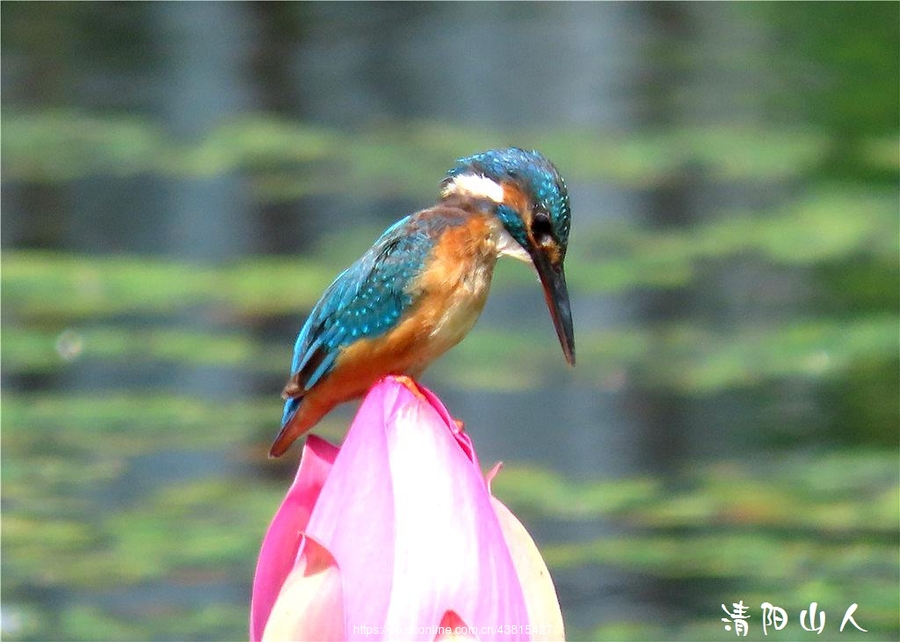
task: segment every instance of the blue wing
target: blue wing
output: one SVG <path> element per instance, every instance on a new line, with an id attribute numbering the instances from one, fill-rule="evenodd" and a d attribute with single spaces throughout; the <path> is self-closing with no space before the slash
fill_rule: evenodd
<path id="1" fill-rule="evenodd" d="M 416 225 L 412 215 L 399 221 L 386 230 L 371 249 L 332 282 L 310 314 L 296 340 L 291 369 L 292 375 L 284 391 L 286 398 L 282 423 L 286 424 L 298 407 L 305 392 L 331 371 L 342 349 L 359 339 L 376 337 L 385 333 L 395 325 L 405 309 L 413 303 L 413 295 L 408 289 L 422 269 L 431 247 L 430 235 Z"/>

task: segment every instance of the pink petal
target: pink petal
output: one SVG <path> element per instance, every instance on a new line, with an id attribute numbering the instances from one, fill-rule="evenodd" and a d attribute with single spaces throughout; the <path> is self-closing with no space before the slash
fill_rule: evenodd
<path id="1" fill-rule="evenodd" d="M 462 446 L 453 425 L 447 425 L 431 405 L 404 403 L 400 398 L 388 424 L 388 449 L 394 486 L 396 550 L 403 553 L 395 558 L 392 600 L 386 619 L 387 626 L 421 628 L 439 621 L 447 609 L 452 609 L 464 620 L 475 626 L 495 626 L 499 622 L 525 625 L 527 614 L 517 576 L 479 468 Z"/>
<path id="2" fill-rule="evenodd" d="M 532 640 L 565 640 L 565 634 L 561 612 L 555 588 L 545 562 L 533 540 L 523 525 L 504 504 L 495 498 L 490 497 L 514 562 L 527 606 Z M 495 467 L 491 472 L 495 475 L 499 467 Z"/>
<path id="3" fill-rule="evenodd" d="M 391 481 L 383 426 L 385 397 L 397 393 L 392 387 L 381 384 L 371 389 L 357 412 L 307 527 L 307 534 L 319 541 L 332 553 L 341 569 L 345 588 L 345 628 L 349 637 L 359 638 L 368 627 L 381 627 L 390 597 L 393 569 L 393 533 L 394 513 Z"/>
<path id="4" fill-rule="evenodd" d="M 408 639 L 431 639 L 429 632 L 450 609 L 473 626 L 522 625 L 490 636 L 497 639 L 529 639 L 524 629 L 529 617 L 516 570 L 470 442 L 431 393 L 405 379 L 387 378 L 371 390 L 357 414 L 309 521 L 307 532 L 334 554 L 344 579 L 345 619 L 348 638 L 382 639 L 364 633 L 365 627 L 382 625 L 389 638 L 395 632 Z"/>
<path id="5" fill-rule="evenodd" d="M 471 438 L 464 431 L 459 423 L 454 419 L 438 397 L 432 392 L 426 388 L 415 383 L 416 387 L 424 396 L 444 422 L 448 426 L 462 449 L 475 466 L 480 469 L 480 465 Z"/>
<path id="6" fill-rule="evenodd" d="M 471 628 L 452 610 L 446 611 L 439 624 L 438 634 L 434 638 L 435 642 L 447 642 L 457 640 L 477 640 Z"/>
<path id="7" fill-rule="evenodd" d="M 305 538 L 297 564 L 288 576 L 272 609 L 264 631 L 263 640 L 296 640 L 339 641 L 345 639 L 341 574 L 330 553 L 311 538 Z"/>
<path id="8" fill-rule="evenodd" d="M 262 545 L 255 574 L 251 604 L 250 639 L 255 642 L 261 639 L 272 608 L 285 580 L 294 567 L 303 532 L 306 528 L 311 513 L 339 450 L 327 442 L 315 436 L 310 436 L 305 444 L 296 476 L 284 500 L 277 511 L 270 525 Z"/>

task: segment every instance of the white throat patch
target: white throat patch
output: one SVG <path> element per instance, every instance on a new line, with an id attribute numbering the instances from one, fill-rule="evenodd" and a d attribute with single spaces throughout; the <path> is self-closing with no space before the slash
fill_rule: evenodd
<path id="1" fill-rule="evenodd" d="M 497 243 L 497 252 L 498 256 L 508 256 L 524 262 L 531 264 L 532 260 L 530 256 L 527 252 L 506 230 L 502 225 L 498 225 L 499 229 Z"/>
<path id="2" fill-rule="evenodd" d="M 503 187 L 493 180 L 478 174 L 462 174 L 454 177 L 443 189 L 443 196 L 446 197 L 453 194 L 478 198 L 488 199 L 498 204 L 503 202 L 504 192 Z"/>

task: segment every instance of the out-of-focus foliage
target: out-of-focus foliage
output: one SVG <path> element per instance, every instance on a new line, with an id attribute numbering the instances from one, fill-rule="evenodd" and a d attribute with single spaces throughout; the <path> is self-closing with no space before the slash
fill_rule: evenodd
<path id="1" fill-rule="evenodd" d="M 578 368 L 565 375 L 565 386 L 596 397 L 627 389 L 636 398 L 658 396 L 704 407 L 736 441 L 757 446 L 747 458 L 740 448 L 724 448 L 716 461 L 667 473 L 583 478 L 522 461 L 508 461 L 493 487 L 535 534 L 561 591 L 575 602 L 618 603 L 602 582 L 608 575 L 630 576 L 629 608 L 603 621 L 568 623 L 570 639 L 726 640 L 717 604 L 742 600 L 751 606 L 751 639 L 797 639 L 800 613 L 814 599 L 829 612 L 825 640 L 892 640 L 898 638 L 898 425 L 900 272 L 898 7 L 896 3 L 730 4 L 771 41 L 763 59 L 716 59 L 724 76 L 749 66 L 771 67 L 770 86 L 740 88 L 763 106 L 758 118 L 615 130 L 552 124 L 508 131 L 436 119 L 380 120 L 350 131 L 259 110 L 219 121 L 198 139 L 182 139 L 147 112 L 96 109 L 62 100 L 3 102 L 3 189 L 55 194 L 35 213 L 55 222 L 53 206 L 98 180 L 204 181 L 215 177 L 246 182 L 255 207 L 293 207 L 305 199 L 431 202 L 450 158 L 517 140 L 541 149 L 560 166 L 570 185 L 576 219 L 566 265 L 576 322 Z M 285 489 L 292 464 L 259 464 L 279 415 L 278 387 L 287 373 L 290 339 L 267 328 L 298 325 L 332 277 L 371 243 L 379 229 L 340 227 L 299 256 L 262 256 L 257 252 L 219 263 L 146 256 L 4 246 L 0 276 L 3 299 L 3 637 L 7 639 L 234 639 L 245 635 L 249 584 L 262 533 Z M 499 263 L 491 296 L 534 301 L 515 324 L 483 322 L 428 374 L 445 387 L 527 396 L 558 381 L 564 368 L 532 273 L 522 265 Z M 76 64 L 92 20 L 146 48 L 128 8 L 115 5 L 99 13 L 88 3 L 55 5 L 4 5 L 4 52 Z M 658 192 L 686 182 L 700 185 L 706 211 L 730 185 L 751 196 L 692 221 L 664 225 L 620 212 L 599 224 L 577 213 L 618 205 L 589 199 L 597 185 L 634 195 Z M 697 310 L 636 323 L 591 319 L 592 310 L 639 305 L 664 297 L 703 299 Z M 763 637 L 758 605 L 765 600 L 783 606 L 791 616 L 787 630 Z M 645 618 L 639 608 L 662 588 L 678 611 L 666 622 Z M 793 389 L 813 390 L 820 415 L 788 407 Z M 665 61 L 668 71 L 689 69 L 699 54 L 686 44 Z M 864 632 L 836 630 L 844 611 L 855 600 Z M 338 441 L 346 425 L 339 410 L 315 430 Z M 240 397 L 218 390 L 218 380 L 252 380 Z M 826 418 L 795 433 L 790 413 Z M 673 101 L 687 113 L 695 96 L 684 94 Z M 115 59 L 112 40 L 91 48 Z M 173 372 L 205 393 L 187 394 Z M 721 281 L 747 273 L 755 277 L 724 287 Z M 549 451 L 558 426 L 546 427 Z"/>
<path id="2" fill-rule="evenodd" d="M 4 151 L 7 179 L 53 183 L 98 175 L 125 176 L 143 174 L 199 178 L 241 171 L 248 173 L 260 201 L 292 200 L 309 194 L 350 192 L 372 196 L 405 194 L 430 199 L 436 179 L 447 169 L 447 160 L 464 150 L 506 145 L 509 140 L 527 140 L 551 157 L 564 160 L 569 180 L 598 179 L 634 188 L 656 186 L 690 165 L 705 169 L 711 179 L 755 181 L 784 180 L 807 174 L 828 161 L 832 151 L 828 139 L 817 129 L 732 127 L 716 125 L 652 134 L 625 135 L 583 131 L 474 132 L 468 128 L 423 121 L 365 131 L 353 135 L 257 114 L 215 128 L 203 140 L 191 145 L 175 142 L 151 121 L 113 116 L 102 117 L 74 111 L 19 112 L 9 109 L 4 116 Z M 870 134 L 853 142 L 849 152 L 862 171 L 896 172 L 900 166 L 896 135 Z"/>
<path id="3" fill-rule="evenodd" d="M 602 518 L 628 528 L 628 532 L 587 542 L 559 543 L 543 548 L 550 568 L 609 568 L 668 577 L 719 580 L 736 587 L 734 600 L 743 599 L 758 617 L 760 604 L 768 600 L 786 609 L 796 626 L 801 609 L 809 609 L 808 594 L 813 590 L 831 620 L 839 620 L 848 606 L 847 595 L 866 607 L 864 626 L 874 634 L 892 629 L 896 621 L 895 567 L 899 490 L 896 484 L 896 459 L 888 453 L 858 452 L 848 454 L 806 457 L 779 457 L 761 466 L 728 461 L 686 474 L 676 488 L 666 488 L 654 479 L 641 479 L 572 483 L 544 470 L 524 468 L 507 469 L 494 481 L 495 490 L 524 515 L 533 514 L 535 518 L 578 521 Z M 666 639 L 721 639 L 718 626 L 702 621 L 688 623 L 686 632 L 665 634 Z M 640 628 L 638 620 L 602 625 L 597 631 L 576 633 L 575 638 L 619 639 L 610 629 L 628 624 Z M 753 639 L 764 639 L 759 622 L 755 622 Z M 853 569 L 870 568 L 863 578 Z M 832 640 L 839 624 L 829 629 Z M 852 637 L 855 629 L 844 629 Z"/>
<path id="4" fill-rule="evenodd" d="M 4 366 L 8 372 L 30 373 L 60 369 L 64 359 L 149 361 L 190 361 L 197 364 L 281 373 L 281 345 L 264 345 L 244 332 L 185 329 L 164 318 L 184 306 L 207 306 L 212 317 L 237 319 L 309 309 L 328 282 L 327 270 L 291 260 L 260 259 L 221 269 L 125 258 L 99 258 L 8 252 L 4 257 L 3 284 L 6 300 L 24 323 L 7 328 Z M 575 374 L 589 383 L 605 373 L 627 367 L 642 373 L 648 384 L 699 393 L 758 383 L 768 377 L 789 376 L 837 376 L 860 361 L 881 360 L 889 363 L 899 347 L 894 314 L 871 311 L 852 318 L 793 319 L 761 328 L 758 323 L 740 324 L 726 332 L 672 322 L 667 327 L 590 330 L 579 335 L 579 351 L 584 361 Z M 692 280 L 693 265 L 708 255 L 726 261 L 728 256 L 756 250 L 769 233 L 760 221 L 749 234 L 725 233 L 721 248 L 703 234 L 668 236 L 630 231 L 618 248 L 643 247 L 656 243 L 665 250 L 651 260 L 638 249 L 633 254 L 611 258 L 585 256 L 573 259 L 570 280 L 576 297 L 592 290 L 617 291 L 626 286 L 613 274 L 620 274 L 634 287 L 665 287 Z M 552 343 L 539 341 L 537 331 L 517 329 L 499 331 L 478 330 L 448 357 L 459 386 L 518 388 L 516 381 L 534 381 L 542 376 L 543 365 L 558 349 Z M 888 253 L 897 240 L 884 234 L 890 223 L 868 220 L 861 232 L 842 234 L 839 242 L 823 241 L 819 248 L 802 250 L 808 263 L 824 252 L 827 257 L 863 250 Z M 134 328 L 114 324 L 117 314 L 151 314 L 161 320 L 149 327 Z M 513 363 L 521 379 L 496 379 L 494 362 L 498 359 Z M 513 287 L 527 274 L 524 270 L 498 278 L 497 288 Z M 806 211 L 828 223 L 830 207 L 822 213 Z M 526 343 L 537 347 L 527 353 L 515 348 Z M 776 247 L 782 243 L 782 234 L 770 234 Z M 775 220 L 772 227 L 788 228 L 787 221 Z M 799 256 L 785 256 L 787 263 L 801 262 Z M 283 282 L 300 285 L 284 293 Z M 799 226 L 817 227 L 816 223 L 800 221 Z"/>

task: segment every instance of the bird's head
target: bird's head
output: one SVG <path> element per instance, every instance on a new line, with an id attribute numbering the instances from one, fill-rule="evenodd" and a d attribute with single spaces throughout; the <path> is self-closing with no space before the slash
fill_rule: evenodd
<path id="1" fill-rule="evenodd" d="M 507 149 L 491 150 L 458 160 L 442 184 L 442 197 L 478 200 L 486 203 L 499 220 L 508 236 L 501 241 L 501 252 L 532 263 L 537 270 L 554 325 L 567 361 L 574 366 L 575 358 L 573 325 L 564 271 L 564 260 L 567 248 L 571 218 L 567 188 L 554 165 L 540 153 L 512 147 Z"/>

